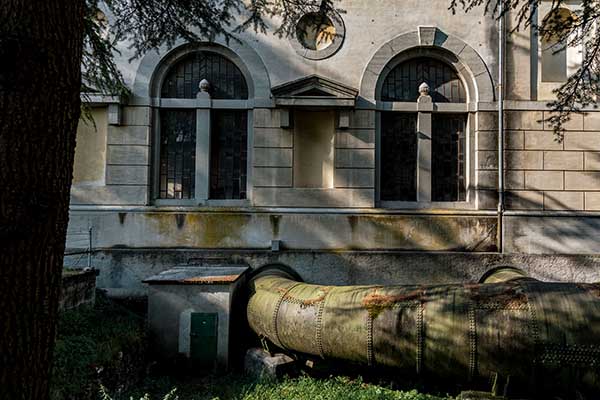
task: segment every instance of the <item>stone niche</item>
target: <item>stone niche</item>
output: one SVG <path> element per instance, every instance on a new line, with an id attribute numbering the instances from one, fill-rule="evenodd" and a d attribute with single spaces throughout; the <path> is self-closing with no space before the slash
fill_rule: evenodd
<path id="1" fill-rule="evenodd" d="M 334 112 L 330 110 L 320 111 L 313 111 L 297 110 L 294 114 L 294 149 L 293 180 L 295 188 L 330 189 L 334 188 L 334 143 L 335 135 Z"/>
<path id="2" fill-rule="evenodd" d="M 374 139 L 375 135 L 374 110 L 356 110 L 357 90 L 340 83 L 320 76 L 313 75 L 272 88 L 276 109 L 254 109 L 254 122 L 255 146 L 254 151 L 253 204 L 257 206 L 283 207 L 369 208 L 374 206 L 375 160 Z"/>

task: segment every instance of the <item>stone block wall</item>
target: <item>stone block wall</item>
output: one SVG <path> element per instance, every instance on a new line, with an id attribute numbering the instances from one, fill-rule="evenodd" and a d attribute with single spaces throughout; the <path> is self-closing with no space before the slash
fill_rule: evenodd
<path id="1" fill-rule="evenodd" d="M 92 306 L 95 300 L 96 278 L 98 271 L 94 270 L 85 271 L 81 270 L 67 270 L 63 273 L 59 309 L 62 310 L 68 310 L 80 307 L 81 306 Z"/>
<path id="2" fill-rule="evenodd" d="M 123 107 L 123 117 L 122 126 L 109 126 L 107 146 L 107 167 L 106 184 L 109 191 L 119 192 L 121 201 L 126 204 L 146 204 L 149 187 L 149 181 L 151 158 L 150 146 L 151 140 L 151 109 L 147 107 Z M 127 189 L 134 195 L 130 197 L 124 194 Z"/>
<path id="3" fill-rule="evenodd" d="M 600 125 L 597 112 L 586 115 L 573 115 L 568 123 L 562 140 L 555 135 L 549 123 L 545 120 L 551 115 L 546 111 L 512 111 L 507 114 L 507 118 L 511 147 L 506 153 L 507 185 L 509 192 L 507 199 L 509 209 L 522 210 L 549 210 L 600 211 L 600 164 Z"/>
<path id="4" fill-rule="evenodd" d="M 472 118 L 475 117 L 475 127 L 476 145 L 475 159 L 473 164 L 476 172 L 476 185 L 478 196 L 478 207 L 481 209 L 497 209 L 497 187 L 498 183 L 497 164 L 497 159 L 498 155 L 497 148 L 498 123 L 496 112 L 482 112 L 474 113 Z"/>
<path id="5" fill-rule="evenodd" d="M 256 109 L 254 112 L 254 149 L 253 166 L 254 186 L 259 193 L 262 188 L 289 188 L 293 186 L 293 130 L 281 128 L 280 114 L 279 110 L 271 109 Z"/>
<path id="6" fill-rule="evenodd" d="M 508 252 L 590 254 L 599 252 L 595 239 L 600 229 L 596 212 L 600 210 L 600 113 L 573 116 L 563 142 L 556 142 L 551 128 L 546 122 L 547 85 L 538 85 L 535 42 L 527 29 L 508 38 L 506 65 L 506 181 L 508 209 L 500 235 L 496 216 L 498 176 L 496 79 L 498 68 L 496 19 L 477 12 L 455 17 L 436 0 L 425 8 L 413 2 L 347 2 L 343 17 L 347 29 L 343 45 L 335 56 L 318 61 L 301 58 L 288 39 L 242 32 L 239 41 L 227 43 L 218 38 L 206 49 L 217 49 L 237 61 L 248 78 L 249 98 L 242 108 L 249 108 L 248 200 L 230 205 L 190 202 L 175 210 L 170 202 L 154 202 L 151 145 L 157 146 L 153 136 L 158 132 L 160 101 L 157 78 L 186 46 L 149 53 L 142 58 L 121 64 L 134 93 L 127 106 L 121 105 L 121 119 L 115 124 L 113 112 L 103 116 L 105 141 L 96 141 L 98 168 L 87 165 L 96 175 L 82 173 L 72 192 L 71 229 L 94 227 L 94 248 L 128 247 L 185 248 L 242 250 L 271 248 L 271 240 L 281 240 L 284 252 L 293 249 L 317 251 L 349 250 L 486 252 L 496 251 L 500 238 Z M 417 112 L 417 108 L 377 103 L 378 81 L 396 61 L 414 56 L 453 54 L 446 60 L 464 78 L 469 100 L 455 112 L 470 112 L 466 157 L 469 190 L 468 201 L 461 204 L 429 204 L 414 210 L 410 204 L 399 210 L 377 208 L 377 113 L 385 111 Z M 349 111 L 343 104 L 335 113 L 334 135 L 333 162 L 327 164 L 327 181 L 322 185 L 298 182 L 296 163 L 301 145 L 294 134 L 294 117 L 274 107 L 286 104 L 272 94 L 271 89 L 315 74 L 359 90 L 355 109 Z M 92 160 L 93 148 L 83 154 L 79 145 L 80 160 Z M 104 110 L 115 109 L 114 99 Z M 509 18 L 507 30 L 515 26 Z"/>
<path id="7" fill-rule="evenodd" d="M 105 163 L 105 178 L 102 185 L 80 185 L 74 184 L 71 193 L 71 205 L 101 204 L 124 205 L 147 205 L 150 187 L 151 143 L 151 107 L 128 106 L 121 109 L 122 115 L 120 125 L 107 124 L 106 120 L 100 121 L 106 126 L 97 126 L 96 135 L 106 135 L 106 148 L 97 150 L 104 150 L 106 154 Z"/>
<path id="8" fill-rule="evenodd" d="M 566 126 L 566 130 L 562 139 L 555 135 L 551 126 L 546 120 L 550 115 L 548 111 L 535 111 L 507 110 L 506 115 L 505 154 L 505 182 L 507 193 L 507 208 L 511 210 L 564 211 L 600 211 L 600 113 L 590 112 L 584 115 L 573 115 Z M 478 130 L 478 181 L 481 188 L 494 188 L 497 184 L 497 131 Z"/>
<path id="9" fill-rule="evenodd" d="M 350 127 L 346 129 L 337 128 L 335 142 L 335 188 L 369 189 L 374 191 L 375 183 L 375 112 L 364 110 L 357 110 L 351 113 L 350 122 Z"/>

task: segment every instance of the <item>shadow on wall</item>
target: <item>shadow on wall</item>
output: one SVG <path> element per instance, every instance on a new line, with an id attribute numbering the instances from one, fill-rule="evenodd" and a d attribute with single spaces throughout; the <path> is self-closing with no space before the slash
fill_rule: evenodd
<path id="1" fill-rule="evenodd" d="M 217 264 L 225 262 L 246 264 L 254 268 L 273 263 L 281 263 L 289 266 L 299 273 L 306 282 L 328 285 L 341 285 L 444 284 L 466 282 L 477 282 L 485 272 L 497 265 L 514 265 L 523 269 L 532 277 L 545 281 L 578 282 L 600 282 L 600 255 L 547 255 L 476 253 L 361 251 L 347 251 L 329 252 L 290 250 L 275 252 L 264 250 L 228 250 L 156 249 L 110 249 L 96 250 L 93 255 L 92 265 L 100 271 L 97 282 L 98 287 L 126 294 L 136 293 L 143 294 L 146 290 L 142 280 L 176 266 L 207 264 Z M 64 258 L 66 266 L 73 261 L 74 256 Z"/>
<path id="2" fill-rule="evenodd" d="M 405 215 L 378 213 L 366 214 L 321 213 L 317 210 L 299 211 L 292 213 L 264 213 L 251 210 L 210 210 L 182 212 L 160 210 L 123 213 L 114 212 L 93 214 L 73 212 L 71 216 L 71 229 L 92 226 L 94 233 L 93 248 L 159 248 L 224 249 L 238 250 L 249 249 L 270 250 L 272 240 L 281 241 L 284 248 L 290 250 L 310 250 L 345 251 L 349 250 L 430 251 L 489 252 L 496 251 L 497 220 L 495 216 L 437 215 Z M 325 203 L 334 203 L 343 192 L 325 191 L 321 194 Z M 67 248 L 78 247 L 76 243 L 68 242 Z"/>
<path id="3" fill-rule="evenodd" d="M 597 239 L 600 231 L 600 217 L 590 214 L 576 214 L 592 208 L 593 197 L 600 194 L 591 190 L 600 188 L 600 173 L 588 171 L 559 171 L 566 175 L 570 173 L 579 174 L 585 178 L 585 182 L 580 189 L 571 191 L 547 191 L 539 190 L 511 191 L 507 193 L 507 207 L 509 214 L 506 218 L 506 237 L 507 251 L 512 252 L 540 254 L 595 254 L 600 253 L 600 243 Z M 535 214 L 543 211 L 554 212 L 551 216 Z M 510 211 L 516 211 L 511 216 Z"/>

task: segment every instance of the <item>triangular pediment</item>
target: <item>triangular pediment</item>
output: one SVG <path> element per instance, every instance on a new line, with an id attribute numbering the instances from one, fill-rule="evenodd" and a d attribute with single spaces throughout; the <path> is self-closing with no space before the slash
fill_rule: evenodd
<path id="1" fill-rule="evenodd" d="M 328 97 L 335 96 L 334 94 L 321 90 L 318 88 L 313 88 L 309 89 L 305 90 L 307 91 L 302 91 L 294 95 L 298 96 L 302 96 L 304 97 L 308 96 L 312 97 L 319 96 L 323 97 L 324 96 Z"/>
<path id="2" fill-rule="evenodd" d="M 284 105 L 296 105 L 301 106 L 305 105 L 342 106 L 353 106 L 359 91 L 348 86 L 320 76 L 312 75 L 271 88 L 277 104 Z"/>

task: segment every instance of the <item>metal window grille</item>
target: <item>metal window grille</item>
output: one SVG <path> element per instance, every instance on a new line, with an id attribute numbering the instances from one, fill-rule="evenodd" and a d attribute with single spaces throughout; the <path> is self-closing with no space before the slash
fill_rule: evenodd
<path id="1" fill-rule="evenodd" d="M 219 54 L 205 51 L 199 51 L 186 57 L 171 68 L 162 86 L 161 98 L 195 98 L 199 90 L 199 82 L 203 79 L 207 79 L 210 83 L 210 94 L 213 99 L 248 99 L 248 88 L 245 78 L 237 66 L 232 62 Z"/>
<path id="2" fill-rule="evenodd" d="M 211 114 L 211 157 L 210 180 L 210 199 L 246 199 L 247 173 L 247 110 L 213 110 Z"/>
<path id="3" fill-rule="evenodd" d="M 432 201 L 466 201 L 466 176 L 465 165 L 466 133 L 465 135 L 467 115 L 463 114 L 434 114 L 432 122 L 433 133 L 432 142 Z"/>
<path id="4" fill-rule="evenodd" d="M 417 166 L 418 144 L 416 128 L 417 118 L 417 113 L 383 113 L 381 139 L 382 144 L 381 165 L 381 201 L 417 201 Z"/>
<path id="5" fill-rule="evenodd" d="M 382 101 L 388 101 L 411 102 L 416 101 L 419 95 L 418 87 L 425 81 L 430 87 L 433 102 L 457 102 L 462 103 L 466 102 L 466 94 L 462 82 L 454 69 L 448 65 L 435 59 L 427 58 L 415 58 L 400 64 L 393 69 L 387 76 L 383 84 L 382 91 Z"/>
<path id="6" fill-rule="evenodd" d="M 196 110 L 168 110 L 162 109 L 160 113 L 161 128 L 160 147 L 159 198 L 164 199 L 194 199 L 195 182 L 196 123 Z"/>

